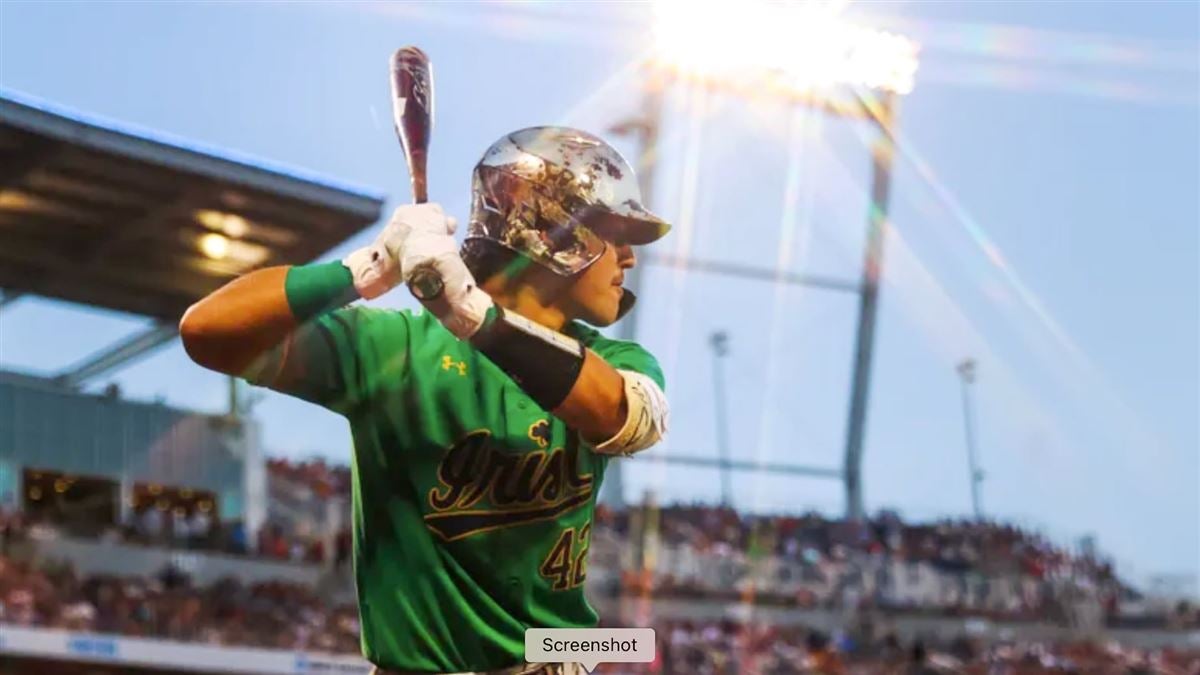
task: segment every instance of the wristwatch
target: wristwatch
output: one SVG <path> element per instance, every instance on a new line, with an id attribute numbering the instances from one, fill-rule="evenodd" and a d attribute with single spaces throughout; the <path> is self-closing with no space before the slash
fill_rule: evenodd
<path id="1" fill-rule="evenodd" d="M 444 291 L 444 283 L 439 273 L 430 263 L 414 269 L 409 281 L 408 286 L 412 294 L 419 300 L 425 302 L 436 300 Z"/>

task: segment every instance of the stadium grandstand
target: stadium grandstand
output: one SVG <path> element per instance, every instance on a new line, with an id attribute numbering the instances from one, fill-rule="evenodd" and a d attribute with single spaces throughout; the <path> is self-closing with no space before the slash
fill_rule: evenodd
<path id="1" fill-rule="evenodd" d="M 93 584 L 75 588 L 54 575 L 56 591 L 108 594 L 102 579 L 154 580 L 165 570 L 168 595 L 179 577 L 201 585 L 242 584 L 254 594 L 282 583 L 314 589 L 337 560 L 345 561 L 347 508 L 320 506 L 290 477 L 268 469 L 255 420 L 241 414 L 232 382 L 229 414 L 213 415 L 123 399 L 115 388 L 88 394 L 86 385 L 176 338 L 178 319 L 191 303 L 243 272 L 261 266 L 308 261 L 379 219 L 381 195 L 316 176 L 85 115 L 8 93 L 0 101 L 0 289 L 0 311 L 27 293 L 145 317 L 146 328 L 54 373 L 0 372 L 0 528 L 4 533 L 0 580 L 0 653 L 25 659 L 16 672 L 53 672 L 42 658 L 119 663 L 118 673 L 138 663 L 228 671 L 287 672 L 320 658 L 293 653 L 204 647 L 178 648 L 157 638 L 170 635 L 151 630 L 140 639 L 73 635 L 50 628 L 96 629 L 106 605 L 95 596 L 91 619 L 79 601 L 49 608 L 33 575 L 70 569 Z M 353 651 L 354 640 L 335 651 Z"/>
<path id="2" fill-rule="evenodd" d="M 323 460 L 299 461 L 269 457 L 254 419 L 241 411 L 233 385 L 228 414 L 209 414 L 124 399 L 117 390 L 89 391 L 85 385 L 172 340 L 183 309 L 224 282 L 256 266 L 309 261 L 378 219 L 384 198 L 358 188 L 82 115 L 27 98 L 0 97 L 0 287 L 0 309 L 28 293 L 146 317 L 146 329 L 56 373 L 0 372 L 0 673 L 363 673 L 350 563 L 350 468 Z M 1091 547 L 1068 548 L 1008 523 L 972 520 L 915 523 L 887 511 L 859 522 L 812 514 L 748 515 L 722 506 L 656 504 L 651 495 L 640 504 L 600 507 L 587 575 L 589 592 L 606 625 L 655 627 L 659 644 L 653 664 L 602 664 L 607 673 L 1200 672 L 1200 609 L 1190 603 L 1158 601 L 1123 582 L 1105 556 Z"/>

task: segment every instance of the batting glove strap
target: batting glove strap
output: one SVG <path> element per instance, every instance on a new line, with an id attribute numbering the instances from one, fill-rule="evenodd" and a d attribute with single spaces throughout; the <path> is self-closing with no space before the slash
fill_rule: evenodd
<path id="1" fill-rule="evenodd" d="M 578 378 L 584 364 L 585 348 L 576 340 L 532 321 L 514 312 L 493 305 L 489 310 L 484 324 L 471 339 L 472 344 L 509 376 L 536 402 L 545 410 L 552 411 L 564 401 Z"/>

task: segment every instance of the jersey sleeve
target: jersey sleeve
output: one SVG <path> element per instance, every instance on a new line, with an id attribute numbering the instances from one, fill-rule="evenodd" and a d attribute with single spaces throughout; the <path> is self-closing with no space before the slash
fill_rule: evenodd
<path id="1" fill-rule="evenodd" d="M 306 322 L 292 333 L 289 338 L 257 360 L 245 377 L 248 382 L 303 399 L 344 415 L 368 399 L 379 374 L 370 372 L 380 363 L 379 354 L 372 353 L 381 344 L 402 354 L 407 348 L 407 322 L 400 319 L 388 321 L 381 310 L 352 306 L 329 312 Z M 384 359 L 387 363 L 404 364 L 406 359 Z M 388 332 L 385 340 L 379 340 L 377 334 L 382 330 Z"/>
<path id="2" fill-rule="evenodd" d="M 616 369 L 633 371 L 649 377 L 665 392 L 665 380 L 659 363 L 651 353 L 641 346 L 633 342 L 615 342 L 600 354 L 610 366 Z"/>

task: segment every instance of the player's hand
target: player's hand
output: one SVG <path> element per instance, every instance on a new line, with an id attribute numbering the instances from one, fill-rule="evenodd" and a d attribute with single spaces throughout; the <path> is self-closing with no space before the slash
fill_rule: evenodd
<path id="1" fill-rule="evenodd" d="M 448 231 L 452 234 L 457 225 L 455 219 L 444 214 L 440 205 L 435 203 L 408 204 L 397 207 L 388 223 L 372 243 L 349 254 L 342 262 L 351 271 L 356 289 L 363 298 L 372 299 L 385 293 L 401 283 L 404 278 L 402 259 L 404 243 L 413 231 Z"/>
<path id="2" fill-rule="evenodd" d="M 423 302 L 451 332 L 461 339 L 466 339 L 475 333 L 483 322 L 487 310 L 492 304 L 490 297 L 476 286 L 476 282 L 460 256 L 454 234 L 457 224 L 454 218 L 443 215 L 439 218 L 414 219 L 409 225 L 400 246 L 400 265 L 405 283 L 411 281 L 415 271 L 421 268 L 431 268 L 441 279 L 443 286 L 442 296 L 430 302 Z"/>

